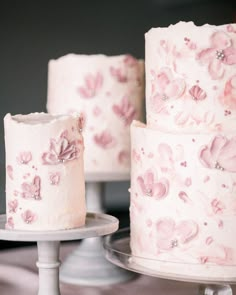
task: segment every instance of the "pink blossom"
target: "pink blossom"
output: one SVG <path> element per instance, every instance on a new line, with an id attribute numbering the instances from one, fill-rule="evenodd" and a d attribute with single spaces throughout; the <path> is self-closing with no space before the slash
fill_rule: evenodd
<path id="1" fill-rule="evenodd" d="M 55 173 L 50 173 L 50 176 L 49 177 L 51 185 L 58 185 L 60 181 L 60 173 L 58 172 L 53 172 Z"/>
<path id="2" fill-rule="evenodd" d="M 191 220 L 186 220 L 180 221 L 177 225 L 173 218 L 168 217 L 166 218 L 159 219 L 156 223 L 157 235 L 157 245 L 159 249 L 164 250 L 171 250 L 176 247 L 179 247 L 190 242 L 196 238 L 199 230 L 198 225 L 195 221 Z"/>
<path id="3" fill-rule="evenodd" d="M 11 165 L 7 165 L 6 169 L 7 173 L 7 174 L 11 180 L 15 179 L 13 177 L 13 167 Z"/>
<path id="4" fill-rule="evenodd" d="M 130 103 L 127 97 L 124 97 L 119 105 L 114 104 L 112 107 L 113 110 L 115 114 L 123 120 L 125 125 L 127 126 L 131 124 L 136 115 L 136 111 L 134 106 Z"/>
<path id="5" fill-rule="evenodd" d="M 194 100 L 199 101 L 204 100 L 206 97 L 207 96 L 205 91 L 197 85 L 193 85 L 195 86 L 192 86 L 190 90 L 189 91 L 189 92 L 191 96 Z"/>
<path id="6" fill-rule="evenodd" d="M 23 164 L 25 165 L 29 163 L 32 159 L 32 155 L 31 152 L 27 151 L 29 152 L 21 152 L 17 158 L 17 160 L 19 164 Z"/>
<path id="7" fill-rule="evenodd" d="M 67 137 L 61 135 L 59 139 L 60 140 L 51 139 L 49 152 L 45 152 L 42 156 L 43 164 L 48 165 L 54 165 L 65 162 L 74 160 L 74 159 L 78 158 L 80 151 L 78 144 L 76 140 L 70 141 L 69 141 Z"/>
<path id="8" fill-rule="evenodd" d="M 185 83 L 184 79 L 178 78 L 174 78 L 172 73 L 170 69 L 168 68 L 163 68 L 157 73 L 154 72 L 156 71 L 151 71 L 152 77 L 153 75 L 152 86 L 151 103 L 153 107 L 154 112 L 158 113 L 164 111 L 166 107 L 166 102 L 170 99 L 175 99 L 179 98 L 184 94 L 185 88 Z"/>
<path id="9" fill-rule="evenodd" d="M 84 86 L 79 87 L 78 90 L 78 91 L 82 98 L 92 98 L 96 96 L 101 89 L 103 84 L 103 77 L 101 73 L 97 72 L 95 75 L 91 74 L 88 74 L 84 79 Z"/>
<path id="10" fill-rule="evenodd" d="M 7 222 L 5 226 L 6 229 L 14 229 L 14 222 L 13 217 L 9 217 L 7 220 Z"/>
<path id="11" fill-rule="evenodd" d="M 41 178 L 39 176 L 35 176 L 32 183 L 28 183 L 26 182 L 22 183 L 21 187 L 23 192 L 22 193 L 22 197 L 26 199 L 31 199 L 40 200 L 41 198 L 40 194 L 41 184 Z"/>
<path id="12" fill-rule="evenodd" d="M 149 170 L 147 170 L 144 174 L 143 176 L 138 176 L 137 181 L 141 190 L 143 195 L 146 196 L 152 197 L 158 200 L 164 198 L 168 195 L 169 189 L 169 183 L 168 179 L 164 178 L 157 180 L 157 178 L 153 171 Z"/>
<path id="13" fill-rule="evenodd" d="M 235 110 L 236 108 L 236 75 L 234 75 L 227 81 L 225 85 L 224 92 L 220 95 L 219 99 L 222 104 L 228 107 L 233 110 Z M 230 114 L 230 111 L 227 112 Z"/>
<path id="14" fill-rule="evenodd" d="M 212 200 L 211 205 L 212 209 L 214 213 L 215 214 L 221 214 L 225 208 L 225 205 L 219 200 L 215 198 L 215 199 Z"/>
<path id="15" fill-rule="evenodd" d="M 112 66 L 110 68 L 110 72 L 111 76 L 117 80 L 118 82 L 122 83 L 126 83 L 128 79 L 127 75 L 122 68 L 116 68 Z"/>
<path id="16" fill-rule="evenodd" d="M 30 224 L 34 222 L 34 220 L 35 222 L 37 218 L 36 214 L 35 214 L 31 211 L 30 210 L 26 210 L 25 212 L 21 214 L 21 216 L 25 223 Z"/>
<path id="17" fill-rule="evenodd" d="M 99 146 L 104 149 L 108 149 L 114 147 L 116 143 L 115 139 L 111 134 L 109 131 L 105 130 L 99 134 L 94 135 L 94 142 Z"/>
<path id="18" fill-rule="evenodd" d="M 16 213 L 16 212 L 18 205 L 18 200 L 14 199 L 14 200 L 8 202 L 8 205 L 9 213 Z"/>
<path id="19" fill-rule="evenodd" d="M 218 32 L 213 33 L 210 38 L 210 47 L 206 49 L 203 49 L 197 56 L 200 62 L 208 65 L 208 70 L 213 80 L 214 79 L 220 79 L 224 74 L 226 65 L 231 65 L 236 64 L 236 48 L 234 48 L 233 43 L 229 35 L 222 31 L 218 31 Z"/>
<path id="20" fill-rule="evenodd" d="M 215 169 L 213 168 L 223 171 L 225 170 L 231 172 L 236 172 L 236 137 L 232 137 L 231 139 L 227 139 L 227 138 L 221 135 L 219 135 L 215 137 L 214 138 L 210 144 L 203 147 L 200 151 L 199 158 L 202 165 L 208 168 Z"/>

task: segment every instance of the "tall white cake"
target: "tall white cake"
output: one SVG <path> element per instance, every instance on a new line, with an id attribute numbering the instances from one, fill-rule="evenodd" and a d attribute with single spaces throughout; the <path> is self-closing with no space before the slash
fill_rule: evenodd
<path id="1" fill-rule="evenodd" d="M 55 60 L 50 60 L 48 68 L 48 92 L 47 109 L 49 113 L 56 114 L 77 112 L 83 116 L 84 120 L 83 134 L 85 142 L 85 174 L 88 175 L 96 173 L 108 175 L 114 173 L 128 176 L 130 172 L 130 125 L 133 119 L 141 119 L 143 110 L 144 84 L 144 62 L 129 55 L 112 56 L 98 55 L 82 55 L 70 54 Z"/>
<path id="2" fill-rule="evenodd" d="M 6 226 L 8 229 L 23 230 L 54 230 L 67 229 L 79 227 L 84 225 L 86 213 L 85 198 L 85 187 L 83 161 L 83 152 L 84 148 L 82 135 L 80 131 L 79 120 L 77 116 L 68 115 L 54 116 L 43 113 L 34 113 L 26 115 L 13 115 L 7 114 L 4 119 L 5 135 L 6 161 L 6 209 L 7 221 Z"/>
<path id="3" fill-rule="evenodd" d="M 197 278 L 224 279 L 236 280 L 236 246 L 234 238 L 236 234 L 236 25 L 211 26 L 207 25 L 197 27 L 191 22 L 182 22 L 165 28 L 155 28 L 146 33 L 146 94 L 147 126 L 135 121 L 131 127 L 131 201 L 130 208 L 131 230 L 131 247 L 136 263 L 167 275 Z"/>

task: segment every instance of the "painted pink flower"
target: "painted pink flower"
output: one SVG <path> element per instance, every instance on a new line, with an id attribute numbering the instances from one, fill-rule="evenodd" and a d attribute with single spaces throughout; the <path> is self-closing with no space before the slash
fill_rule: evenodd
<path id="1" fill-rule="evenodd" d="M 8 202 L 8 209 L 9 213 L 16 213 L 16 212 L 18 205 L 18 200 L 14 199 L 14 200 Z"/>
<path id="2" fill-rule="evenodd" d="M 79 87 L 78 90 L 79 93 L 82 98 L 92 98 L 96 96 L 101 89 L 103 84 L 103 77 L 101 73 L 97 72 L 95 75 L 91 74 L 86 75 L 84 81 L 84 86 Z"/>
<path id="3" fill-rule="evenodd" d="M 151 73 L 153 78 L 152 82 L 152 86 L 151 103 L 153 107 L 153 111 L 157 113 L 164 111 L 165 111 L 166 106 L 166 102 L 170 99 L 175 99 L 179 98 L 184 94 L 185 88 L 185 83 L 184 79 L 178 78 L 175 79 L 170 69 L 168 68 L 162 68 L 158 73 L 154 73 L 156 72 L 152 70 Z"/>
<path id="4" fill-rule="evenodd" d="M 221 135 L 219 135 L 214 138 L 210 144 L 203 147 L 200 151 L 199 158 L 202 165 L 208 168 L 215 169 L 213 168 L 218 169 L 222 171 L 225 170 L 231 172 L 236 172 L 236 137 L 232 137 L 231 139 L 227 139 L 227 138 Z"/>
<path id="5" fill-rule="evenodd" d="M 65 162 L 74 160 L 74 159 L 78 158 L 80 151 L 78 144 L 76 140 L 71 141 L 70 142 L 65 133 L 61 133 L 63 134 L 60 136 L 59 140 L 51 139 L 49 152 L 45 152 L 42 156 L 43 164 L 48 165 L 54 165 Z"/>
<path id="6" fill-rule="evenodd" d="M 115 139 L 111 134 L 109 131 L 105 130 L 99 134 L 94 135 L 94 142 L 99 146 L 104 149 L 108 149 L 114 147 L 116 143 Z"/>
<path id="7" fill-rule="evenodd" d="M 22 194 L 21 194 L 23 198 L 27 199 L 31 199 L 40 200 L 41 198 L 40 192 L 41 186 L 41 178 L 39 176 L 35 176 L 31 184 L 26 182 L 22 183 L 21 187 L 22 189 Z"/>
<path id="8" fill-rule="evenodd" d="M 215 199 L 212 200 L 211 205 L 212 209 L 214 213 L 215 214 L 221 214 L 225 208 L 225 205 L 219 200 L 215 198 Z"/>
<path id="9" fill-rule="evenodd" d="M 31 224 L 36 221 L 37 217 L 36 214 L 35 214 L 31 211 L 30 210 L 26 210 L 25 212 L 21 214 L 21 216 L 24 222 L 28 224 Z"/>
<path id="10" fill-rule="evenodd" d="M 197 56 L 200 62 L 208 65 L 208 70 L 213 80 L 214 79 L 219 79 L 224 75 L 225 69 L 225 65 L 231 65 L 236 64 L 236 48 L 234 48 L 233 43 L 229 35 L 222 31 L 218 31 L 218 32 L 213 33 L 210 38 L 210 47 L 201 51 Z"/>
<path id="11" fill-rule="evenodd" d="M 124 63 L 129 66 L 132 67 L 138 64 L 136 63 L 138 62 L 137 59 L 132 56 L 128 54 L 127 54 L 124 59 Z"/>
<path id="12" fill-rule="evenodd" d="M 7 165 L 6 169 L 7 173 L 7 174 L 11 180 L 15 179 L 13 177 L 13 167 L 11 165 Z"/>
<path id="13" fill-rule="evenodd" d="M 50 181 L 50 184 L 53 185 L 58 185 L 60 181 L 60 173 L 58 172 L 54 172 L 56 173 L 50 173 L 49 177 Z"/>
<path id="14" fill-rule="evenodd" d="M 118 82 L 123 83 L 127 82 L 128 78 L 127 75 L 122 68 L 116 68 L 112 66 L 110 68 L 110 72 L 111 76 L 117 80 Z"/>
<path id="15" fill-rule="evenodd" d="M 28 152 L 21 152 L 17 158 L 17 162 L 20 164 L 26 165 L 27 164 L 32 160 L 32 156 L 31 152 L 27 151 Z"/>
<path id="16" fill-rule="evenodd" d="M 120 164 L 127 165 L 130 163 L 130 152 L 129 152 L 125 150 L 121 151 L 120 151 L 118 155 L 118 161 Z"/>
<path id="17" fill-rule="evenodd" d="M 127 97 L 124 97 L 119 105 L 114 104 L 112 107 L 113 110 L 115 114 L 123 120 L 125 125 L 126 126 L 130 125 L 133 120 L 134 119 L 136 115 L 136 111 L 134 106 L 130 103 Z"/>
<path id="18" fill-rule="evenodd" d="M 189 91 L 190 94 L 192 98 L 196 101 L 200 101 L 205 99 L 206 97 L 207 96 L 205 91 L 197 85 L 194 85 L 194 87 L 193 85 Z"/>
<path id="19" fill-rule="evenodd" d="M 5 227 L 7 229 L 14 229 L 14 222 L 13 217 L 9 217 L 7 220 L 7 224 L 6 222 Z"/>
<path id="20" fill-rule="evenodd" d="M 220 102 L 224 105 L 228 107 L 233 110 L 235 110 L 236 108 L 236 75 L 234 75 L 227 81 L 225 86 L 224 91 L 220 97 L 219 98 Z"/>
<path id="21" fill-rule="evenodd" d="M 157 247 L 162 250 L 171 250 L 176 247 L 179 247 L 190 242 L 196 238 L 199 230 L 198 225 L 195 221 L 191 220 L 186 220 L 180 221 L 177 225 L 176 222 L 171 218 L 165 218 L 160 219 L 156 222 L 157 236 Z"/>
<path id="22" fill-rule="evenodd" d="M 143 195 L 146 196 L 152 197 L 158 200 L 164 198 L 168 195 L 169 189 L 169 183 L 168 179 L 164 178 L 162 178 L 158 180 L 153 171 L 149 170 L 147 170 L 143 176 L 138 176 L 137 181 L 141 190 Z"/>

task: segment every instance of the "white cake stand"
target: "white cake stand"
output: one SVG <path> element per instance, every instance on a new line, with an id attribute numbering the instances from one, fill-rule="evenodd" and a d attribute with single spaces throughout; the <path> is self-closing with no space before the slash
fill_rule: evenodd
<path id="1" fill-rule="evenodd" d="M 103 246 L 103 238 L 91 238 L 81 241 L 77 248 L 68 256 L 61 266 L 60 279 L 63 282 L 77 285 L 98 286 L 109 285 L 127 281 L 134 278 L 136 276 L 134 272 L 130 272 L 120 268 L 111 263 L 105 258 Z M 90 211 L 104 213 L 104 184 L 108 181 L 123 181 L 129 179 L 129 174 L 119 174 L 115 173 L 109 174 L 105 174 L 87 173 L 85 177 L 86 179 L 86 190 L 87 210 Z M 83 268 L 79 267 L 83 264 Z"/>
<path id="2" fill-rule="evenodd" d="M 37 241 L 38 253 L 38 260 L 36 264 L 39 270 L 39 286 L 38 295 L 60 295 L 59 280 L 59 271 L 60 263 L 59 259 L 60 241 L 81 239 L 100 236 L 112 233 L 118 229 L 119 222 L 117 218 L 109 215 L 96 213 L 87 213 L 85 226 L 76 229 L 52 231 L 31 231 L 9 230 L 5 229 L 6 218 L 5 214 L 0 216 L 0 238 L 1 240 L 30 242 Z M 80 265 L 83 271 L 84 265 Z"/>
<path id="3" fill-rule="evenodd" d="M 149 262 L 158 264 L 158 261 L 141 257 L 133 256 L 131 252 L 130 245 L 130 229 L 129 228 L 120 230 L 113 234 L 106 237 L 104 241 L 105 254 L 107 259 L 111 262 L 120 267 L 137 273 L 151 276 L 166 279 L 187 282 L 199 283 L 199 291 L 198 295 L 232 295 L 233 293 L 232 289 L 230 285 L 236 284 L 236 273 L 235 278 L 229 279 L 224 279 L 224 278 L 215 280 L 201 276 L 199 272 L 199 276 L 181 275 L 174 274 L 170 273 L 166 273 L 142 266 L 134 262 L 138 260 L 145 262 Z M 186 267 L 187 265 L 183 263 L 183 267 Z M 173 266 L 177 263 L 173 263 Z"/>

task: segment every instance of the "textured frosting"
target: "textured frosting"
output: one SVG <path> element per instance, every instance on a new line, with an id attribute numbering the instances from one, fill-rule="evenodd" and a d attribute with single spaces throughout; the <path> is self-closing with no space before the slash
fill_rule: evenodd
<path id="1" fill-rule="evenodd" d="M 8 113 L 4 119 L 5 136 L 6 158 L 6 207 L 7 221 L 6 228 L 10 229 L 25 230 L 54 230 L 74 228 L 84 225 L 86 212 L 85 201 L 85 188 L 83 164 L 83 139 L 80 130 L 78 117 L 70 115 L 53 116 L 45 113 L 33 113 L 26 115 L 18 115 L 12 116 Z"/>
<path id="2" fill-rule="evenodd" d="M 175 25 L 171 25 L 167 28 L 153 28 L 145 34 L 145 42 L 146 98 L 147 124 L 156 127 L 160 130 L 173 132 L 174 131 L 188 131 L 192 132 L 199 131 L 206 131 L 236 130 L 235 119 L 236 121 L 236 24 L 218 26 L 206 25 L 197 27 L 191 22 L 180 22 Z"/>
<path id="3" fill-rule="evenodd" d="M 154 261 L 135 258 L 137 263 L 153 268 L 164 273 L 171 273 L 177 275 L 214 278 L 236 278 L 236 249 L 235 245 L 236 225 L 236 135 L 231 133 L 213 132 L 209 134 L 171 134 L 148 128 L 142 124 L 134 122 L 131 127 L 132 154 L 131 159 L 131 198 L 130 209 L 131 231 L 131 248 L 134 256 L 148 258 Z"/>
<path id="4" fill-rule="evenodd" d="M 49 113 L 57 114 L 78 112 L 84 116 L 84 125 L 83 134 L 85 142 L 85 152 L 84 157 L 86 174 L 93 173 L 117 173 L 130 175 L 130 135 L 129 126 L 133 119 L 142 119 L 144 90 L 144 63 L 129 55 L 112 56 L 98 55 L 80 55 L 70 54 L 55 60 L 50 60 L 48 68 L 48 92 L 47 109 Z"/>

